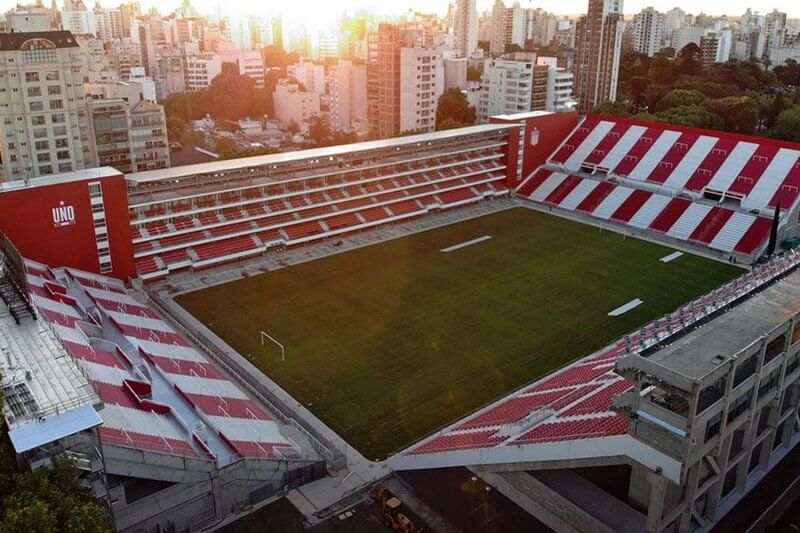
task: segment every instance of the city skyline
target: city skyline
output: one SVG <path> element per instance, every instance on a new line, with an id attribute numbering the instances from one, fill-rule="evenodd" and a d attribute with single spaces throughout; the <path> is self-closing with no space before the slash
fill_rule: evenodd
<path id="1" fill-rule="evenodd" d="M 309 0 L 288 4 L 279 8 L 251 0 L 238 1 L 233 5 L 220 3 L 216 0 L 195 0 L 190 3 L 203 15 L 221 12 L 233 16 L 256 15 L 264 16 L 278 12 L 291 17 L 302 17 L 312 24 L 320 25 L 331 22 L 331 18 L 342 14 L 363 11 L 382 16 L 398 16 L 409 10 L 445 14 L 451 0 L 407 0 L 401 3 L 388 0 Z M 650 6 L 662 12 L 678 7 L 691 14 L 698 14 L 739 16 L 749 8 L 764 14 L 774 9 L 786 12 L 789 18 L 800 18 L 800 4 L 792 0 L 775 0 L 764 8 L 750 0 L 732 0 L 719 7 L 709 5 L 697 10 L 697 4 L 688 0 L 626 0 L 622 9 L 625 15 L 633 15 Z M 585 12 L 588 4 L 586 0 L 550 0 L 528 1 L 519 1 L 522 8 L 539 8 L 561 15 L 579 15 Z M 167 2 L 144 1 L 139 2 L 143 9 L 157 7 L 161 13 L 170 13 L 181 4 L 181 0 L 171 0 Z M 494 0 L 477 0 L 477 12 L 490 11 Z M 12 0 L 1 0 L 0 9 L 4 12 L 18 4 Z M 125 2 L 117 0 L 100 0 L 101 7 L 113 7 Z M 85 4 L 91 9 L 96 2 L 89 0 Z M 505 3 L 510 7 L 515 0 L 509 0 Z M 60 7 L 64 0 L 57 0 Z"/>

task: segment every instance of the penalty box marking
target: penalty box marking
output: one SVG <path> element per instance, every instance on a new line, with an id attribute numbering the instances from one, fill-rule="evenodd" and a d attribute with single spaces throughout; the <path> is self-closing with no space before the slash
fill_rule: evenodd
<path id="1" fill-rule="evenodd" d="M 661 261 L 659 262 L 666 263 L 670 262 L 678 258 L 683 255 L 683 252 L 682 252 L 677 251 L 673 253 L 663 257 L 659 260 Z"/>
<path id="2" fill-rule="evenodd" d="M 483 242 L 492 238 L 489 234 L 481 237 L 455 245 L 445 248 L 441 249 L 440 252 L 444 253 L 448 253 L 454 251 L 476 244 Z"/>
<path id="3" fill-rule="evenodd" d="M 644 302 L 638 298 L 637 298 L 615 309 L 608 313 L 608 316 L 619 316 L 639 306 Z"/>

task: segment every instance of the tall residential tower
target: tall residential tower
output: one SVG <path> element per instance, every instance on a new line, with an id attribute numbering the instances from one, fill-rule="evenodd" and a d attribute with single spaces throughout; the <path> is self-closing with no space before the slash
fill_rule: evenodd
<path id="1" fill-rule="evenodd" d="M 596 105 L 605 101 L 614 101 L 616 97 L 623 29 L 622 0 L 589 0 L 588 14 L 580 17 L 576 25 L 575 92 L 579 104 L 578 111 L 586 114 Z"/>

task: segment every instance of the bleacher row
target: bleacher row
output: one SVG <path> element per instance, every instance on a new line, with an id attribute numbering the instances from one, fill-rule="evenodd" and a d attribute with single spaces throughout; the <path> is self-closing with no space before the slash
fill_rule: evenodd
<path id="1" fill-rule="evenodd" d="M 103 422 L 99 430 L 103 446 L 115 446 L 204 460 L 229 462 L 238 458 L 266 458 L 293 459 L 301 457 L 299 448 L 280 434 L 279 427 L 264 411 L 149 308 L 133 299 L 118 281 L 91 274 L 65 269 L 61 282 L 48 267 L 28 261 L 27 274 L 35 305 L 50 324 L 66 349 L 80 364 L 94 385 L 104 405 L 99 414 Z M 171 399 L 187 402 L 219 442 L 224 442 L 224 456 L 208 444 L 207 435 L 195 427 L 190 427 L 178 413 L 183 409 L 164 400 L 171 395 L 160 390 L 158 400 L 154 397 L 154 372 L 158 372 L 174 390 Z M 106 338 L 108 327 L 117 329 L 138 353 L 123 349 Z M 90 302 L 98 311 L 86 305 L 80 301 Z"/>
<path id="2" fill-rule="evenodd" d="M 634 183 L 644 183 L 662 190 L 670 196 L 681 193 L 697 196 L 707 194 L 733 201 L 744 211 L 769 212 L 780 203 L 784 210 L 795 204 L 800 190 L 800 145 L 765 139 L 663 124 L 588 115 L 549 159 L 549 163 L 569 173 L 576 173 L 582 169 L 619 177 Z"/>
<path id="3" fill-rule="evenodd" d="M 734 252 L 750 257 L 759 254 L 768 239 L 772 223 L 770 218 L 737 211 L 718 205 L 713 205 L 617 184 L 540 168 L 525 180 L 515 191 L 518 195 L 536 202 L 591 216 L 595 218 L 625 225 L 632 228 L 657 232 L 676 239 L 707 247 L 727 253 Z"/>
<path id="4" fill-rule="evenodd" d="M 372 172 L 358 174 L 359 181 L 345 181 L 331 185 L 320 178 L 237 188 L 231 191 L 191 195 L 158 202 L 148 202 L 131 205 L 134 251 L 138 271 L 144 279 L 160 277 L 173 270 L 188 267 L 198 269 L 262 253 L 273 245 L 291 246 L 424 214 L 434 209 L 450 208 L 509 193 L 504 184 L 506 167 L 499 161 L 501 154 L 485 151 L 476 155 L 445 159 L 437 167 L 427 168 L 421 165 L 385 176 Z"/>
<path id="5" fill-rule="evenodd" d="M 726 307 L 800 264 L 800 254 L 790 253 L 778 257 L 763 265 L 758 265 L 742 276 L 686 305 L 669 315 L 660 318 L 591 355 L 514 393 L 407 449 L 403 454 L 408 456 L 484 449 L 505 446 L 510 447 L 620 436 L 627 433 L 627 420 L 610 409 L 613 398 L 633 387 L 614 372 L 616 360 L 626 355 L 639 353 L 693 326 L 710 315 Z"/>

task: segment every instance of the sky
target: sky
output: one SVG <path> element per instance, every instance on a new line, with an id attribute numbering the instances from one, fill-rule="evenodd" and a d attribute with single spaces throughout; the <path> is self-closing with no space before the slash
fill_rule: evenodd
<path id="1" fill-rule="evenodd" d="M 361 8 L 382 15 L 399 14 L 408 9 L 445 14 L 449 0 L 268 0 L 238 0 L 223 2 L 219 0 L 193 0 L 192 4 L 202 13 L 215 13 L 220 5 L 232 15 L 249 14 L 267 14 L 268 10 L 283 9 L 291 16 L 300 16 L 311 19 L 318 23 L 331 21 L 331 17 L 345 10 L 354 10 Z M 789 17 L 800 18 L 800 0 L 711 0 L 707 2 L 698 2 L 694 0 L 624 0 L 624 13 L 633 14 L 648 6 L 665 11 L 677 6 L 694 15 L 701 10 L 710 15 L 728 14 L 738 16 L 750 7 L 764 13 L 774 9 L 786 12 Z M 540 7 L 545 10 L 560 14 L 578 14 L 586 11 L 588 0 L 517 0 L 522 7 Z M 144 9 L 156 4 L 162 13 L 169 13 L 181 0 L 139 0 Z M 16 0 L 0 0 L 0 9 L 3 13 L 17 4 Z M 490 9 L 495 0 L 478 0 L 478 11 Z M 102 6 L 108 7 L 118 4 L 121 0 L 100 0 Z M 88 7 L 93 7 L 96 0 L 84 0 Z M 508 6 L 516 0 L 505 0 Z M 60 6 L 63 0 L 57 0 Z"/>
<path id="2" fill-rule="evenodd" d="M 774 8 L 785 12 L 791 17 L 800 17 L 800 0 L 712 0 L 705 2 L 698 2 L 694 0 L 624 0 L 624 12 L 633 14 L 648 6 L 665 11 L 677 6 L 690 13 L 696 13 L 702 10 L 708 14 L 719 14 L 740 15 L 749 7 L 765 13 Z M 422 11 L 446 13 L 448 0 L 296 0 L 287 2 L 290 10 L 301 11 L 307 16 L 324 16 L 330 12 L 344 9 L 362 7 L 374 12 L 385 13 L 395 13 L 409 8 Z M 561 14 L 575 14 L 585 12 L 589 0 L 505 0 L 507 5 L 511 5 L 514 1 L 518 1 L 522 7 L 540 7 L 545 10 Z M 257 12 L 268 6 L 281 6 L 282 0 L 272 0 L 268 2 L 261 0 L 237 0 L 227 4 L 245 12 Z M 220 2 L 216 0 L 194 0 L 192 4 L 202 11 L 213 11 Z M 477 0 L 477 6 L 479 11 L 491 8 L 495 0 Z M 177 5 L 179 0 L 163 0 L 156 3 L 162 10 L 167 5 L 173 3 Z M 143 0 L 142 5 L 152 3 L 147 0 Z M 117 0 L 105 0 L 115 4 Z"/>

